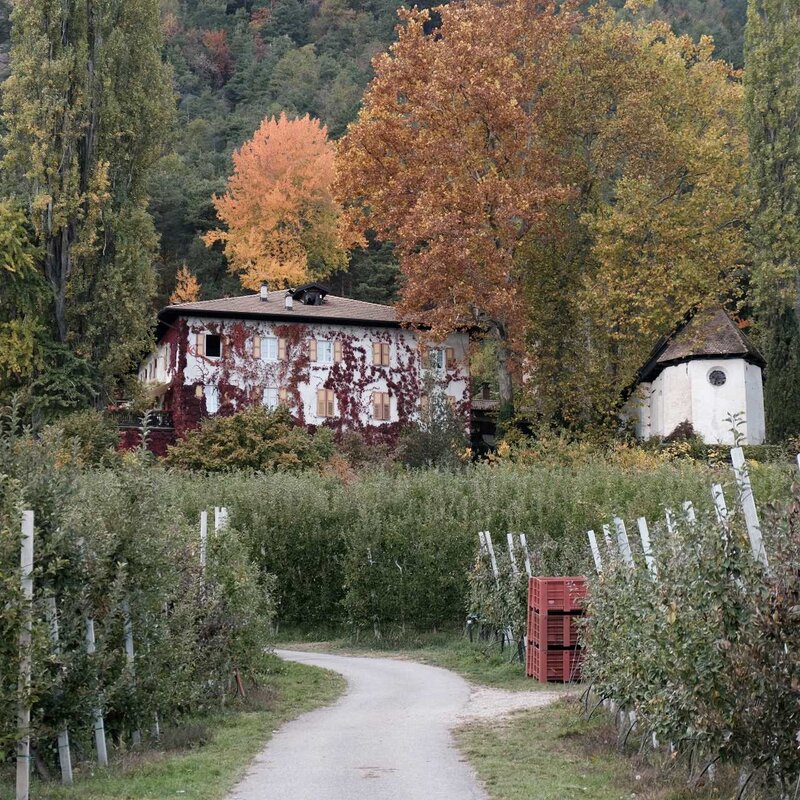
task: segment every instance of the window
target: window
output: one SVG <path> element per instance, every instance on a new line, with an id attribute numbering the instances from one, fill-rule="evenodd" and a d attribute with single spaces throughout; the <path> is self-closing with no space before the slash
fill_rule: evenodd
<path id="1" fill-rule="evenodd" d="M 206 411 L 210 414 L 216 414 L 219 408 L 219 391 L 217 386 L 208 385 L 204 387 L 203 391 L 205 398 Z"/>
<path id="2" fill-rule="evenodd" d="M 217 358 L 221 357 L 222 349 L 222 341 L 220 335 L 209 334 L 205 334 L 205 356 L 209 358 Z"/>
<path id="3" fill-rule="evenodd" d="M 278 361 L 278 340 L 276 337 L 268 336 L 260 337 L 260 357 L 267 361 Z"/>
<path id="4" fill-rule="evenodd" d="M 319 341 L 317 349 L 317 361 L 324 364 L 332 364 L 334 360 L 334 343 L 330 341 Z"/>
<path id="5" fill-rule="evenodd" d="M 276 387 L 265 387 L 263 391 L 263 405 L 270 410 L 277 408 L 280 401 L 279 389 Z"/>
<path id="6" fill-rule="evenodd" d="M 389 421 L 391 416 L 390 397 L 389 392 L 376 392 L 372 393 L 373 411 L 373 419 L 380 421 Z"/>
<path id="7" fill-rule="evenodd" d="M 711 385 L 716 387 L 723 386 L 726 382 L 727 378 L 725 372 L 722 370 L 717 368 L 710 371 L 708 375 L 708 380 Z"/>
<path id="8" fill-rule="evenodd" d="M 427 365 L 429 369 L 437 371 L 444 371 L 446 364 L 446 359 L 445 350 L 438 348 L 433 348 L 428 350 L 427 359 Z"/>
<path id="9" fill-rule="evenodd" d="M 333 390 L 324 388 L 317 390 L 317 402 L 316 417 L 333 417 L 335 411 L 334 404 L 335 400 Z"/>
<path id="10" fill-rule="evenodd" d="M 391 349 L 389 343 L 381 342 L 373 342 L 373 364 L 380 366 L 390 366 L 390 359 Z"/>
<path id="11" fill-rule="evenodd" d="M 278 350 L 277 355 L 278 360 L 283 361 L 287 361 L 287 343 L 286 339 L 281 337 L 277 341 L 277 346 Z"/>

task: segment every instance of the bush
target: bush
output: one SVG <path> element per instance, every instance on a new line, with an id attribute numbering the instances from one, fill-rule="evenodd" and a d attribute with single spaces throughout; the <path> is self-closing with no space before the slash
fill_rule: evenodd
<path id="1" fill-rule="evenodd" d="M 44 435 L 54 441 L 61 440 L 61 460 L 74 460 L 77 466 L 112 466 L 117 464 L 121 457 L 117 450 L 119 442 L 119 431 L 113 418 L 105 412 L 93 410 L 85 410 L 68 415 L 49 427 Z"/>
<path id="2" fill-rule="evenodd" d="M 169 465 L 192 470 L 220 471 L 235 469 L 251 469 L 259 471 L 278 469 L 298 469 L 317 466 L 334 453 L 333 434 L 329 429 L 320 428 L 313 435 L 305 428 L 294 425 L 289 411 L 283 405 L 271 412 L 261 405 L 254 405 L 229 417 L 211 417 L 204 420 L 199 430 L 189 432 L 183 440 L 170 448 L 166 460 Z"/>
<path id="3" fill-rule="evenodd" d="M 786 797 L 800 775 L 800 756 L 796 738 L 800 725 L 800 572 L 799 505 L 772 510 L 763 515 L 762 528 L 772 565 L 767 571 L 754 561 L 740 515 L 733 514 L 724 528 L 708 513 L 693 524 L 684 522 L 673 536 L 658 526 L 653 537 L 658 576 L 655 582 L 644 567 L 642 551 L 636 553 L 637 568 L 631 569 L 607 554 L 602 577 L 592 581 L 584 639 L 589 651 L 583 674 L 598 694 L 636 712 L 640 730 L 646 737 L 652 731 L 662 743 L 672 742 L 679 752 L 700 768 L 713 758 L 733 763 L 760 775 L 769 796 Z"/>

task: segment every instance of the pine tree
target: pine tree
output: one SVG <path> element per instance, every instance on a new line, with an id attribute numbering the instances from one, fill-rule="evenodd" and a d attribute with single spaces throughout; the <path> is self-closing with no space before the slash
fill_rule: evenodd
<path id="1" fill-rule="evenodd" d="M 751 165 L 750 173 L 754 210 L 750 236 L 753 266 L 752 275 L 759 341 L 767 360 L 765 399 L 768 438 L 778 440 L 800 433 L 800 10 L 794 0 L 750 0 L 746 44 L 746 99 Z"/>
<path id="2" fill-rule="evenodd" d="M 155 288 L 153 262 L 158 240 L 147 206 L 147 174 L 161 153 L 174 113 L 170 72 L 161 59 L 161 35 L 158 0 L 80 0 L 66 4 L 56 0 L 31 0 L 16 4 L 12 15 L 11 73 L 3 86 L 4 172 L 9 188 L 28 208 L 43 253 L 43 271 L 53 295 L 54 337 L 93 364 L 106 391 L 126 372 L 149 342 L 151 322 L 150 300 Z"/>

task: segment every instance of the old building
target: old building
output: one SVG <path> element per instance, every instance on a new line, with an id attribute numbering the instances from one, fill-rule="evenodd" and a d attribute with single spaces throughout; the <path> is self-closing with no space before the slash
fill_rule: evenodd
<path id="1" fill-rule="evenodd" d="M 639 438 L 666 437 L 686 421 L 706 443 L 734 444 L 735 438 L 746 444 L 761 444 L 765 437 L 765 424 L 762 379 L 763 357 L 723 309 L 718 307 L 700 310 L 656 346 L 649 360 L 639 374 L 636 388 L 625 409 L 625 414 L 635 425 Z"/>
<path id="2" fill-rule="evenodd" d="M 268 292 L 264 286 L 260 294 L 168 306 L 159 313 L 156 350 L 140 367 L 139 378 L 152 394 L 155 407 L 171 413 L 176 433 L 195 427 L 203 416 L 231 412 L 256 402 L 272 408 L 284 403 L 300 424 L 325 425 L 339 429 L 361 429 L 388 436 L 416 418 L 429 393 L 440 391 L 465 418 L 469 415 L 468 334 L 458 332 L 435 346 L 421 344 L 415 331 L 401 327 L 393 307 L 332 296 L 319 284 L 310 284 L 288 292 Z"/>

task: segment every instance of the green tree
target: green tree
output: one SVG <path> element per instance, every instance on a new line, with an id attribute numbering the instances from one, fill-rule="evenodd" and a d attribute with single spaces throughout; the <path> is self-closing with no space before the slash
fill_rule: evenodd
<path id="1" fill-rule="evenodd" d="M 754 209 L 750 234 L 753 266 L 752 276 L 759 340 L 767 360 L 765 399 L 768 438 L 779 439 L 800 433 L 800 19 L 800 7 L 791 0 L 751 0 L 748 13 L 745 86 L 748 128 L 751 155 L 750 178 Z"/>
<path id="2" fill-rule="evenodd" d="M 100 4 L 83 0 L 65 5 L 57 0 L 35 0 L 16 4 L 12 13 L 11 73 L 3 85 L 4 169 L 13 191 L 27 205 L 43 254 L 43 272 L 52 291 L 55 338 L 92 363 L 106 389 L 130 368 L 132 362 L 147 345 L 150 334 L 149 305 L 154 288 L 153 259 L 158 241 L 147 208 L 147 174 L 161 153 L 174 114 L 170 73 L 160 58 L 161 36 L 158 0 L 113 0 Z"/>

